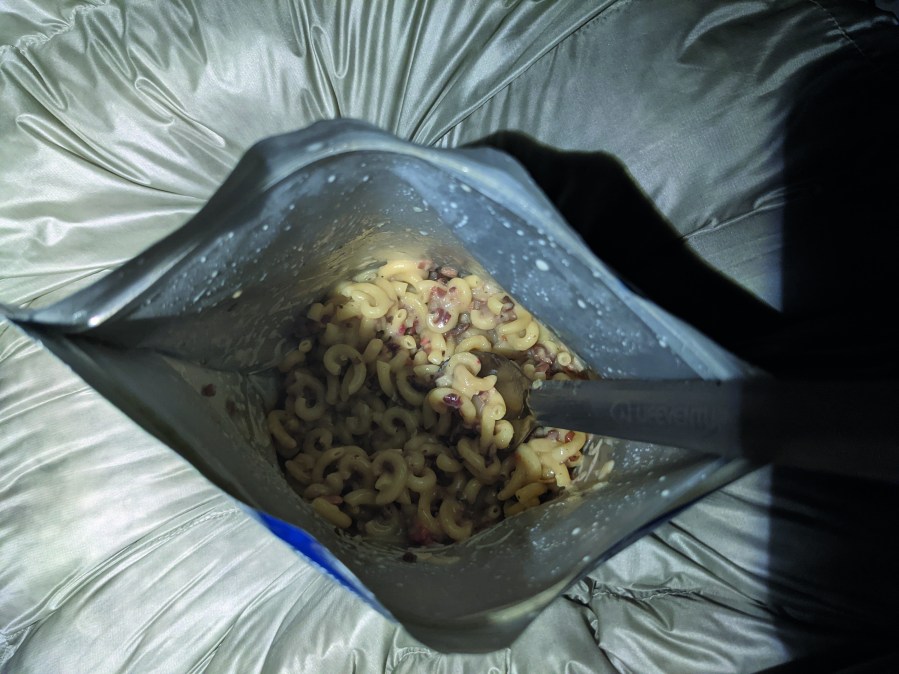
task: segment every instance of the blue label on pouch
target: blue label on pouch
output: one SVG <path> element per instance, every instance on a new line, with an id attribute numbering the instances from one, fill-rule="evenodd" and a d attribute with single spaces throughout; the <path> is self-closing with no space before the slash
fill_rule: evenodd
<path id="1" fill-rule="evenodd" d="M 391 620 L 395 620 L 392 616 L 348 568 L 307 532 L 279 519 L 257 510 L 251 510 L 253 514 L 275 535 L 287 543 L 326 574 L 330 576 L 343 586 L 359 596 L 380 613 Z"/>

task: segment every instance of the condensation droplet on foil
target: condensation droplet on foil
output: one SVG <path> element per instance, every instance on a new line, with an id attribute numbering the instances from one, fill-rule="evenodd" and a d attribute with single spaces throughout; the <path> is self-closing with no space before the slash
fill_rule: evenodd
<path id="1" fill-rule="evenodd" d="M 544 260 L 540 259 L 536 259 L 534 263 L 537 269 L 541 271 L 549 271 L 549 266 Z"/>

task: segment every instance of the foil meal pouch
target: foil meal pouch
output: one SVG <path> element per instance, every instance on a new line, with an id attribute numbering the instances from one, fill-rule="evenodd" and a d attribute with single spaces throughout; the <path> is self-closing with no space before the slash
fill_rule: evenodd
<path id="1" fill-rule="evenodd" d="M 318 516 L 285 481 L 264 419 L 276 402 L 282 378 L 275 365 L 296 343 L 297 320 L 335 284 L 392 258 L 426 258 L 494 279 L 603 378 L 732 378 L 745 376 L 750 368 L 686 325 L 629 290 L 592 253 L 512 158 L 491 149 L 440 150 L 410 144 L 360 122 L 338 119 L 263 141 L 250 150 L 204 208 L 179 230 L 91 286 L 51 306 L 35 310 L 2 310 L 129 416 L 191 462 L 207 478 L 247 506 L 274 533 L 331 576 L 437 650 L 483 652 L 509 645 L 548 603 L 602 561 L 692 501 L 748 471 L 747 463 L 630 441 L 602 441 L 590 452 L 573 487 L 557 500 L 516 515 L 462 543 L 419 550 L 414 564 L 403 560 L 403 549 L 351 539 Z M 609 457 L 616 467 L 605 481 L 597 475 Z"/>

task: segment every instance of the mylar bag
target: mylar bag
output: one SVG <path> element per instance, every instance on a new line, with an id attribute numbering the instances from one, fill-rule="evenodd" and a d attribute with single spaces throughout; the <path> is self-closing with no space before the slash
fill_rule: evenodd
<path id="1" fill-rule="evenodd" d="M 481 652 L 508 646 L 544 607 L 595 566 L 692 501 L 748 471 L 748 464 L 644 443 L 615 440 L 594 442 L 573 486 L 555 501 L 516 515 L 462 543 L 419 550 L 413 564 L 400 548 L 353 539 L 320 518 L 286 482 L 264 420 L 275 405 L 282 376 L 275 367 L 282 355 L 297 345 L 296 326 L 310 304 L 322 299 L 334 284 L 395 258 L 431 259 L 469 273 L 492 277 L 603 378 L 730 379 L 747 375 L 748 367 L 694 330 L 622 285 L 563 220 L 515 160 L 490 148 L 449 150 L 416 146 L 360 122 L 337 120 L 262 141 L 251 149 L 205 207 L 179 230 L 91 286 L 47 308 L 32 310 L 5 308 L 4 312 L 128 415 L 192 463 L 204 476 L 241 502 L 301 554 L 428 645 L 443 651 Z M 606 479 L 598 476 L 610 457 L 615 467 Z"/>

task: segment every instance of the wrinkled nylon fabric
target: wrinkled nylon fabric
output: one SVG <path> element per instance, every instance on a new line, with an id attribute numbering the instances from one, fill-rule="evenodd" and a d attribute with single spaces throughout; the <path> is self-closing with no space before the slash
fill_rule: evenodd
<path id="1" fill-rule="evenodd" d="M 783 123 L 809 65 L 896 23 L 863 7 L 813 2 L 670 2 L 647 11 L 636 2 L 452 3 L 299 2 L 255 3 L 32 1 L 0 8 L 0 299 L 11 304 L 49 303 L 98 278 L 182 224 L 200 207 L 248 147 L 258 139 L 335 116 L 358 117 L 416 142 L 455 145 L 503 128 L 519 128 L 555 146 L 615 153 L 701 256 L 773 305 L 780 305 L 780 221 L 790 192 L 782 177 Z M 207 672 L 454 671 L 754 671 L 859 636 L 838 632 L 847 597 L 788 570 L 773 568 L 769 554 L 772 527 L 812 546 L 853 534 L 850 516 L 822 530 L 799 479 L 785 478 L 795 489 L 773 497 L 771 470 L 761 471 L 707 498 L 611 560 L 553 604 L 511 649 L 483 656 L 441 655 L 429 650 L 329 581 L 253 522 L 174 453 L 139 429 L 33 341 L 0 321 L 0 672 L 203 671 Z M 871 596 L 871 615 L 853 615 L 859 633 L 872 630 L 881 605 Z"/>
<path id="2" fill-rule="evenodd" d="M 892 32 L 896 22 L 892 16 L 869 17 L 832 3 L 826 7 L 810 2 L 665 3 L 648 12 L 622 1 L 594 18 L 451 130 L 439 143 L 453 146 L 477 139 L 485 129 L 516 128 L 557 147 L 583 151 L 603 151 L 618 156 L 659 209 L 705 261 L 776 308 L 783 308 L 781 280 L 783 214 L 789 201 L 811 190 L 811 185 L 784 184 L 786 128 L 793 101 L 802 96 L 819 63 L 838 53 L 842 62 L 865 62 L 865 55 L 851 48 L 854 42 L 865 42 L 863 33 L 883 29 Z M 810 156 L 796 159 L 807 177 L 816 171 Z M 552 96 L 544 89 L 551 82 Z"/>

